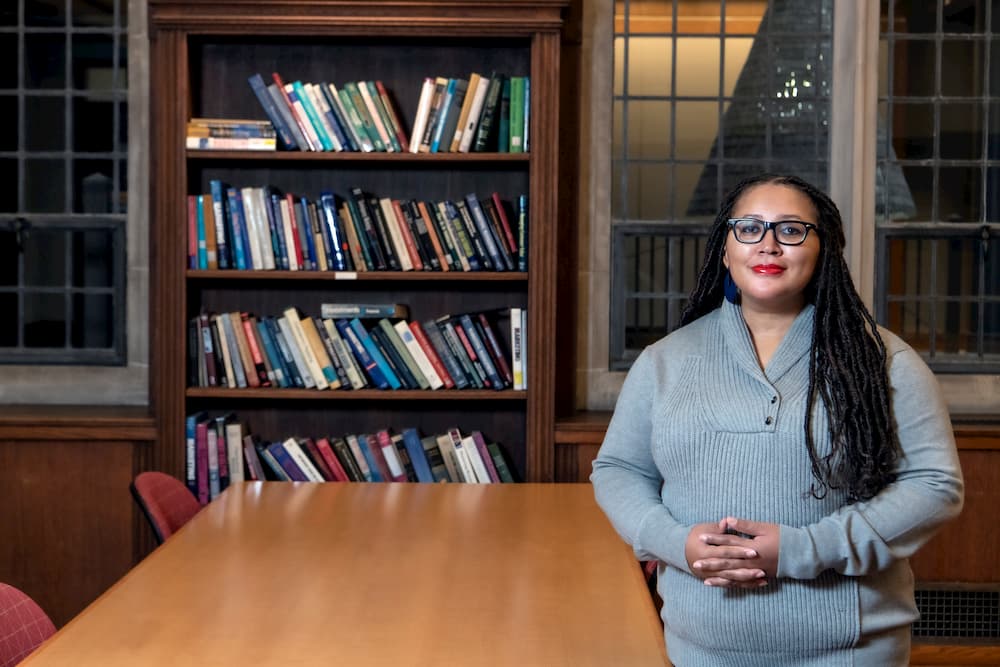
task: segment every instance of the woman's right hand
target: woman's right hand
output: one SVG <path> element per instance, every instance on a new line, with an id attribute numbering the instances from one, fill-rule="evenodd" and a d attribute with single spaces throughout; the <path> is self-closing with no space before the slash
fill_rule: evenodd
<path id="1" fill-rule="evenodd" d="M 690 531 L 685 544 L 685 556 L 691 572 L 710 586 L 746 588 L 758 588 L 766 585 L 765 572 L 754 563 L 759 554 L 753 549 L 741 546 L 720 546 L 707 543 L 704 536 L 725 535 L 726 529 L 724 521 L 717 524 L 703 523 L 694 525 Z"/>

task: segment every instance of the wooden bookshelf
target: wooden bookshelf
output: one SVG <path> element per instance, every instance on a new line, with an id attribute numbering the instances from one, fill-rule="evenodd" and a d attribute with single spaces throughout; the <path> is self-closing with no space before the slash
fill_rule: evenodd
<path id="1" fill-rule="evenodd" d="M 191 412 L 236 413 L 263 437 L 334 435 L 415 426 L 428 435 L 455 425 L 465 432 L 477 429 L 501 444 L 521 480 L 553 481 L 555 396 L 560 41 L 568 0 L 440 1 L 150 0 L 152 135 L 151 283 L 152 389 L 159 436 L 152 465 L 181 477 L 184 470 L 184 417 Z M 339 391 L 189 387 L 187 379 L 187 321 L 200 312 L 250 311 L 259 315 L 277 315 L 290 305 L 317 316 L 320 302 L 405 302 L 413 320 L 506 307 L 527 308 L 527 390 Z M 509 202 L 524 192 L 529 195 L 529 272 L 369 272 L 361 273 L 213 270 L 187 269 L 187 195 L 208 192 L 211 178 L 239 186 L 275 185 L 285 191 L 315 197 L 325 188 L 344 195 L 351 186 L 392 198 L 459 199 L 471 191 L 481 196 L 497 191 Z M 257 72 L 267 79 L 274 70 L 287 80 L 342 82 L 379 79 L 390 89 L 407 132 L 415 115 L 421 83 L 426 76 L 467 77 L 471 71 L 531 76 L 530 153 L 394 153 L 209 151 L 184 149 L 185 126 L 190 117 L 266 118 L 246 79 Z"/>

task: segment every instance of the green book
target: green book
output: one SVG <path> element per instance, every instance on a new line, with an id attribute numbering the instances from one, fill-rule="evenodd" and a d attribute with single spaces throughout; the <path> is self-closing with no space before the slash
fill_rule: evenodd
<path id="1" fill-rule="evenodd" d="M 351 94 L 346 89 L 349 84 L 347 84 L 336 91 L 345 113 L 352 128 L 359 141 L 361 150 L 365 152 L 371 152 L 375 150 L 375 146 L 362 119 L 359 111 L 353 102 Z M 358 97 L 360 101 L 360 93 Z M 370 129 L 374 130 L 374 126 Z"/>
<path id="2" fill-rule="evenodd" d="M 525 92 L 525 77 L 510 77 L 509 152 L 514 153 L 524 153 L 524 114 Z"/>
<path id="3" fill-rule="evenodd" d="M 506 483 L 512 483 L 514 480 L 510 469 L 497 443 L 489 443 L 487 447 L 501 482 Z"/>
<path id="4" fill-rule="evenodd" d="M 356 82 L 348 82 L 344 84 L 343 88 L 354 107 L 365 132 L 371 141 L 375 151 L 386 152 L 386 147 L 369 112 L 367 105 Z"/>
<path id="5" fill-rule="evenodd" d="M 396 351 L 414 378 L 421 389 L 428 389 L 430 385 L 426 377 L 422 372 L 410 353 L 405 344 L 388 318 L 383 318 L 378 321 L 378 325 L 385 333 L 387 339 Z"/>

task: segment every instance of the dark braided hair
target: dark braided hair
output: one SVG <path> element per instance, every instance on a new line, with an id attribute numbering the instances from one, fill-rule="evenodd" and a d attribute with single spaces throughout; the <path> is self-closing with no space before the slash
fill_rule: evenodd
<path id="1" fill-rule="evenodd" d="M 723 281 L 726 269 L 722 262 L 728 231 L 727 222 L 737 201 L 749 189 L 762 184 L 784 185 L 798 189 L 811 200 L 818 214 L 816 234 L 820 237 L 820 252 L 815 271 L 806 290 L 806 301 L 815 305 L 815 318 L 809 365 L 809 385 L 804 430 L 814 478 L 810 491 L 815 498 L 823 498 L 829 489 L 846 489 L 849 502 L 869 499 L 895 479 L 894 469 L 901 452 L 892 418 L 885 348 L 873 318 L 855 290 L 844 256 L 845 239 L 840 212 L 832 200 L 817 188 L 793 175 L 762 174 L 742 180 L 725 198 L 709 234 L 704 261 L 697 284 L 681 317 L 681 326 L 686 325 L 720 306 L 723 298 Z M 812 432 L 812 410 L 819 395 L 827 412 L 831 449 L 825 457 L 818 454 Z"/>

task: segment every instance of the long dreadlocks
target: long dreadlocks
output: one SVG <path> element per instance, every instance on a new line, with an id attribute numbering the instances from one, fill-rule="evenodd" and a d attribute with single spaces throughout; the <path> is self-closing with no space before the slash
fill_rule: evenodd
<path id="1" fill-rule="evenodd" d="M 696 286 L 682 315 L 681 325 L 686 325 L 720 306 L 723 296 L 723 281 L 726 270 L 722 261 L 728 231 L 727 222 L 737 201 L 750 188 L 766 183 L 790 186 L 799 190 L 809 197 L 818 212 L 817 229 L 821 243 L 817 265 L 806 292 L 806 300 L 814 304 L 815 317 L 809 365 L 809 383 L 805 422 L 805 438 L 815 480 L 810 490 L 814 497 L 821 498 L 831 489 L 845 488 L 850 502 L 869 499 L 895 479 L 894 467 L 901 453 L 891 414 L 885 347 L 873 318 L 855 290 L 844 256 L 845 239 L 840 211 L 827 195 L 798 177 L 788 175 L 763 174 L 742 180 L 725 198 L 709 234 L 704 261 Z M 827 411 L 831 451 L 820 457 L 812 433 L 812 413 L 818 395 Z"/>

